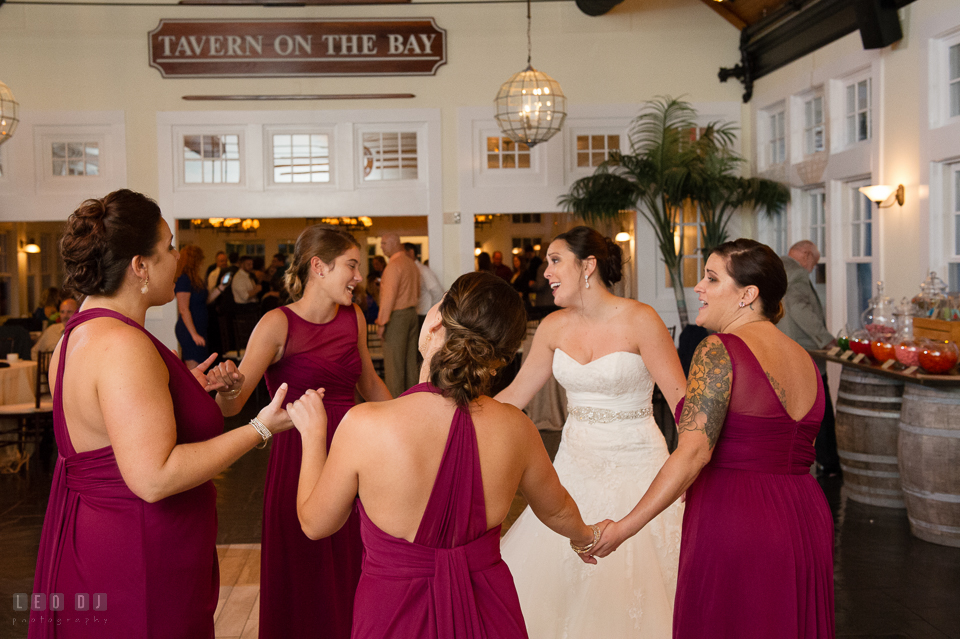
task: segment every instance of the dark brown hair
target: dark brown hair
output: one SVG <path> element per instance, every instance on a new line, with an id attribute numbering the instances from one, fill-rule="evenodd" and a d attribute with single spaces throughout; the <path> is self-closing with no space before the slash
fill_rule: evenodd
<path id="1" fill-rule="evenodd" d="M 68 219 L 63 236 L 60 241 L 60 250 L 65 266 L 65 287 L 85 295 L 112 295 L 122 285 L 128 265 L 135 256 L 149 257 L 153 255 L 160 236 L 161 211 L 155 201 L 137 192 L 122 188 L 100 199 L 85 200 Z"/>
<path id="2" fill-rule="evenodd" d="M 488 272 L 475 272 L 465 274 L 458 278 L 446 293 L 438 308 L 446 335 L 445 343 L 433 357 L 430 363 L 430 382 L 462 407 L 489 391 L 495 372 L 512 360 L 526 333 L 526 312 L 518 294 L 506 281 Z"/>
<path id="3" fill-rule="evenodd" d="M 580 262 L 591 256 L 595 257 L 597 262 L 596 271 L 604 284 L 608 288 L 622 279 L 622 267 L 623 261 L 622 250 L 617 244 L 594 229 L 586 226 L 578 226 L 555 237 L 554 241 L 563 240 Z"/>
<path id="4" fill-rule="evenodd" d="M 787 290 L 787 276 L 781 259 L 769 246 L 750 239 L 742 238 L 716 246 L 711 253 L 725 259 L 727 272 L 740 287 L 755 286 L 758 290 L 758 296 L 762 306 L 762 314 L 774 324 L 778 323 L 784 313 L 783 306 L 781 301 Z"/>
<path id="5" fill-rule="evenodd" d="M 310 262 L 313 257 L 317 257 L 326 264 L 332 265 L 335 259 L 353 247 L 360 248 L 358 241 L 348 232 L 338 229 L 318 225 L 306 228 L 297 239 L 292 260 L 284 276 L 285 285 L 292 301 L 296 301 L 301 298 L 305 289 L 309 275 Z"/>

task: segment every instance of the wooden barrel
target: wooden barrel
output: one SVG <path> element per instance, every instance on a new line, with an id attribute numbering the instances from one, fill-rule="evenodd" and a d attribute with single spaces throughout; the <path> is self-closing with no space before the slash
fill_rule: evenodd
<path id="1" fill-rule="evenodd" d="M 904 390 L 903 382 L 845 366 L 841 376 L 836 406 L 836 436 L 844 483 L 843 492 L 852 500 L 873 505 L 894 508 L 905 508 L 898 467 L 897 450 L 902 397 Z"/>
<path id="2" fill-rule="evenodd" d="M 903 399 L 899 439 L 899 454 L 901 479 L 911 530 L 916 537 L 937 544 L 960 547 L 960 389 L 941 389 L 908 384 Z"/>

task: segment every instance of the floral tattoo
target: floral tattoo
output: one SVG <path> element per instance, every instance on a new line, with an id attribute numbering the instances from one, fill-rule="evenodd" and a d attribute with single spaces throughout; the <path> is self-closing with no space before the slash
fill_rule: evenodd
<path id="1" fill-rule="evenodd" d="M 701 431 L 707 436 L 710 450 L 714 447 L 725 419 L 731 394 L 732 378 L 732 365 L 728 353 L 720 340 L 716 338 L 708 338 L 699 345 L 692 360 L 687 387 L 687 397 L 678 426 L 678 432 L 689 431 Z"/>

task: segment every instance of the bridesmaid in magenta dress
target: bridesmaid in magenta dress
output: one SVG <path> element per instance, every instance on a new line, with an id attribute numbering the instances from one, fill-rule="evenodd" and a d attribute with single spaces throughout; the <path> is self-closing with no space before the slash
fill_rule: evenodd
<path id="1" fill-rule="evenodd" d="M 366 323 L 361 311 L 352 302 L 353 288 L 361 281 L 359 245 L 350 234 L 316 225 L 301 232 L 285 281 L 294 303 L 265 313 L 251 336 L 238 371 L 231 363 L 222 364 L 208 377 L 229 385 L 217 398 L 225 415 L 238 413 L 263 376 L 272 397 L 281 383 L 289 384 L 288 400 L 296 400 L 308 389 L 327 388 L 326 413 L 330 439 L 343 416 L 354 405 L 354 389 L 370 402 L 392 399 L 375 371 L 366 346 Z M 354 513 L 342 530 L 322 540 L 310 540 L 301 531 L 296 512 L 296 495 L 301 457 L 301 437 L 292 430 L 277 437 L 272 446 L 266 480 L 261 553 L 259 634 L 262 639 L 319 636 L 341 639 L 349 637 L 362 554 L 359 517 Z"/>
<path id="2" fill-rule="evenodd" d="M 522 303 L 507 282 L 489 273 L 468 273 L 457 280 L 440 303 L 430 310 L 421 332 L 420 350 L 425 359 L 419 384 L 394 401 L 356 406 L 343 420 L 327 456 L 324 391 L 310 391 L 287 410 L 303 438 L 304 448 L 297 501 L 302 530 L 315 539 L 341 528 L 358 502 L 365 555 L 354 611 L 353 639 L 517 639 L 527 637 L 516 591 L 508 568 L 499 555 L 499 533 L 518 486 L 545 524 L 587 551 L 600 535 L 600 527 L 586 527 L 573 500 L 561 485 L 534 426 L 518 409 L 483 395 L 495 373 L 513 357 L 525 333 L 526 318 Z"/>
<path id="3" fill-rule="evenodd" d="M 767 639 L 773 637 L 828 639 L 835 636 L 833 572 L 833 521 L 826 499 L 809 470 L 815 459 L 814 443 L 824 410 L 824 388 L 816 366 L 805 350 L 774 327 L 782 315 L 781 301 L 788 283 L 780 258 L 769 248 L 752 240 L 742 239 L 718 246 L 707 260 L 704 279 L 695 287 L 702 305 L 696 323 L 718 333 L 702 342 L 693 359 L 684 405 L 678 407 L 679 444 L 635 509 L 625 518 L 609 525 L 594 552 L 602 558 L 686 491 L 687 498 L 683 524 L 673 635 L 679 639 Z"/>
<path id="4" fill-rule="evenodd" d="M 70 217 L 61 245 L 68 287 L 87 296 L 80 310 L 67 325 L 52 360 L 54 429 L 59 451 L 39 551 L 33 592 L 45 595 L 47 609 L 31 612 L 30 637 L 76 637 L 213 638 L 219 581 L 216 547 L 216 492 L 211 479 L 247 451 L 290 424 L 278 400 L 258 416 L 270 431 L 251 425 L 223 434 L 223 418 L 207 391 L 212 389 L 200 370 L 190 372 L 177 356 L 142 327 L 148 308 L 173 301 L 177 252 L 171 245 L 172 235 L 155 202 L 125 189 L 85 203 Z"/>

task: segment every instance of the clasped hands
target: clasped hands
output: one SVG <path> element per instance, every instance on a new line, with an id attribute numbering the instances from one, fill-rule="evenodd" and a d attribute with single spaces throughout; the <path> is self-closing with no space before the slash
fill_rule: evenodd
<path id="1" fill-rule="evenodd" d="M 592 547 L 587 552 L 577 553 L 581 560 L 589 564 L 597 564 L 597 558 L 603 558 L 615 551 L 625 540 L 631 536 L 624 531 L 622 523 L 607 519 L 595 524 L 600 531 L 600 537 Z"/>

